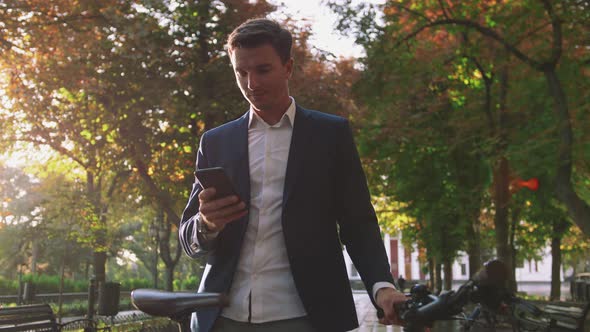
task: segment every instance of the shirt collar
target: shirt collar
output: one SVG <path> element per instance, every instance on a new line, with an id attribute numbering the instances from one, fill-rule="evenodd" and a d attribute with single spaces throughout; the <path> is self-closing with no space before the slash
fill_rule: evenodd
<path id="1" fill-rule="evenodd" d="M 280 125 L 283 121 L 287 120 L 288 123 L 293 127 L 294 122 L 295 118 L 296 108 L 296 104 L 294 98 L 290 96 L 291 102 L 288 108 L 279 121 L 276 125 Z M 262 118 L 256 114 L 252 107 L 250 107 L 249 114 L 249 123 L 248 125 L 250 129 L 253 125 L 253 123 L 259 122 L 269 126 Z"/>

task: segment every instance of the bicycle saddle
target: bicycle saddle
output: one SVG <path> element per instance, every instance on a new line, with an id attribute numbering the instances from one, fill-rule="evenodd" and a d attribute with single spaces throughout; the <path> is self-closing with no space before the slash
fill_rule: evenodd
<path id="1" fill-rule="evenodd" d="M 216 293 L 171 292 L 152 289 L 136 289 L 131 292 L 131 301 L 134 307 L 141 311 L 153 316 L 158 316 L 174 318 L 189 314 L 202 308 L 219 307 L 226 306 L 228 302 L 227 298 L 224 294 Z"/>

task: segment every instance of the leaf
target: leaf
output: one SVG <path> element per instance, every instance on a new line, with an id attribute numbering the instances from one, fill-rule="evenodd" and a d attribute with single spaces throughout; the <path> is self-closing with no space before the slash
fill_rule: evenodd
<path id="1" fill-rule="evenodd" d="M 80 132 L 80 135 L 86 139 L 86 140 L 90 141 L 92 138 L 92 133 L 88 130 L 84 129 L 84 130 Z"/>

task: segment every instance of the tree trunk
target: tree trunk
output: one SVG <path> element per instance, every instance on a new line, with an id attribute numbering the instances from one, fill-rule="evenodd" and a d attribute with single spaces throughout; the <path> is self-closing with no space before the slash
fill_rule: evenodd
<path id="1" fill-rule="evenodd" d="M 585 235 L 590 236 L 590 205 L 580 198 L 574 189 L 571 181 L 572 169 L 572 155 L 573 137 L 572 126 L 566 97 L 554 67 L 548 69 L 544 72 L 554 103 L 553 108 L 559 122 L 560 142 L 558 156 L 558 167 L 555 180 L 555 188 L 557 197 L 566 207 L 572 219 Z"/>
<path id="2" fill-rule="evenodd" d="M 92 204 L 94 212 L 99 222 L 98 227 L 94 226 L 94 233 L 93 254 L 94 276 L 98 284 L 106 282 L 106 216 L 102 214 L 101 197 L 101 181 L 95 181 L 95 175 L 92 171 L 86 170 L 86 176 L 87 192 L 89 199 Z"/>
<path id="3" fill-rule="evenodd" d="M 505 264 L 510 274 L 512 274 L 513 266 L 512 255 L 509 244 L 509 223 L 508 216 L 509 188 L 509 180 L 508 161 L 503 156 L 499 161 L 494 172 L 494 196 L 495 214 L 494 218 L 496 247 L 498 259 Z"/>
<path id="4" fill-rule="evenodd" d="M 160 231 L 156 230 L 155 239 L 154 238 L 155 246 L 154 261 L 153 272 L 153 276 L 154 288 L 157 289 L 158 287 L 158 260 L 159 252 L 158 248 L 160 244 L 159 232 Z"/>
<path id="5" fill-rule="evenodd" d="M 451 290 L 452 288 L 453 275 L 452 272 L 452 259 L 446 258 L 445 258 L 443 263 L 444 269 L 444 290 Z"/>
<path id="6" fill-rule="evenodd" d="M 552 225 L 553 229 L 552 231 L 551 248 L 552 261 L 551 276 L 551 286 L 550 299 L 556 301 L 560 300 L 561 294 L 561 267 L 562 263 L 561 248 L 560 249 L 561 241 L 562 236 L 563 238 L 563 233 L 567 230 L 568 222 L 567 220 L 562 219 L 556 221 L 554 220 Z"/>
<path id="7" fill-rule="evenodd" d="M 472 219 L 473 221 L 469 227 L 467 227 L 467 249 L 469 269 L 468 273 L 470 277 L 474 275 L 482 266 L 481 257 L 480 232 L 480 228 L 479 211 L 478 212 L 478 216 Z"/>
<path id="8" fill-rule="evenodd" d="M 165 283 L 165 290 L 170 291 L 174 291 L 173 286 L 174 276 L 173 278 L 174 270 L 175 266 L 168 266 L 167 264 L 166 268 Z"/>
<path id="9" fill-rule="evenodd" d="M 428 285 L 431 292 L 434 292 L 436 288 L 436 269 L 434 260 L 435 259 L 430 257 L 428 260 L 429 279 L 429 285 Z"/>
<path id="10" fill-rule="evenodd" d="M 509 188 L 510 178 L 508 161 L 505 155 L 508 143 L 507 134 L 507 128 L 509 127 L 507 109 L 508 109 L 507 100 L 509 86 L 508 85 L 508 69 L 506 63 L 501 69 L 500 73 L 499 114 L 498 128 L 499 140 L 496 147 L 499 158 L 495 166 L 493 184 L 494 182 L 493 200 L 495 208 L 494 222 L 495 228 L 495 237 L 497 256 L 506 266 L 509 274 L 513 275 L 514 264 L 509 244 L 509 211 L 510 193 Z M 513 284 L 508 286 L 510 291 L 515 291 L 515 285 Z M 505 61 L 508 62 L 508 54 Z"/>
<path id="11" fill-rule="evenodd" d="M 61 324 L 62 322 L 62 318 L 63 314 L 62 310 L 63 300 L 64 280 L 65 274 L 65 264 L 67 249 L 67 245 L 65 248 L 64 246 L 64 251 L 62 257 L 60 269 L 60 280 L 58 294 L 59 294 L 58 301 L 58 323 Z"/>
<path id="12" fill-rule="evenodd" d="M 435 294 L 439 294 L 441 292 L 442 288 L 442 264 L 437 261 L 435 263 L 435 285 L 434 292 Z"/>
<path id="13" fill-rule="evenodd" d="M 174 236 L 176 244 L 175 249 L 175 255 L 173 258 L 171 255 L 171 251 L 170 238 L 172 230 L 172 226 L 170 216 L 168 216 L 168 221 L 164 221 L 164 213 L 162 210 L 159 217 L 163 224 L 159 235 L 160 241 L 160 255 L 166 267 L 166 272 L 165 289 L 169 291 L 173 291 L 173 272 L 180 258 L 181 254 L 181 247 L 178 236 Z"/>
<path id="14" fill-rule="evenodd" d="M 37 269 L 38 253 L 39 252 L 38 247 L 38 242 L 37 238 L 34 237 L 32 240 L 31 247 L 31 265 L 30 270 L 31 268 L 31 274 L 34 275 L 37 273 Z"/>
<path id="15" fill-rule="evenodd" d="M 561 236 L 552 235 L 551 246 L 552 265 L 551 270 L 551 285 L 550 300 L 555 301 L 559 301 L 561 294 L 560 295 L 561 278 L 560 274 L 561 260 L 561 251 L 560 247 L 561 241 Z"/>
<path id="16" fill-rule="evenodd" d="M 509 271 L 508 280 L 508 287 L 514 292 L 516 292 L 518 287 L 516 280 L 516 251 L 515 246 L 516 226 L 518 226 L 521 209 L 520 207 L 513 207 L 512 212 L 510 224 L 509 249 L 511 257 L 512 267 Z"/>
<path id="17" fill-rule="evenodd" d="M 94 275 L 98 285 L 105 282 L 106 280 L 106 252 L 102 251 L 97 251 L 95 250 L 93 254 L 94 260 Z"/>

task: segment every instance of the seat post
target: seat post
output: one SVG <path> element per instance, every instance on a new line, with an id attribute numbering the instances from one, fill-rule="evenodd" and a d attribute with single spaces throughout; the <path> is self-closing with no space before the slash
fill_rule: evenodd
<path id="1" fill-rule="evenodd" d="M 190 327 L 191 319 L 191 314 L 187 314 L 189 315 L 183 315 L 177 318 L 172 319 L 177 323 L 179 330 L 179 332 L 191 332 L 191 325 Z"/>

